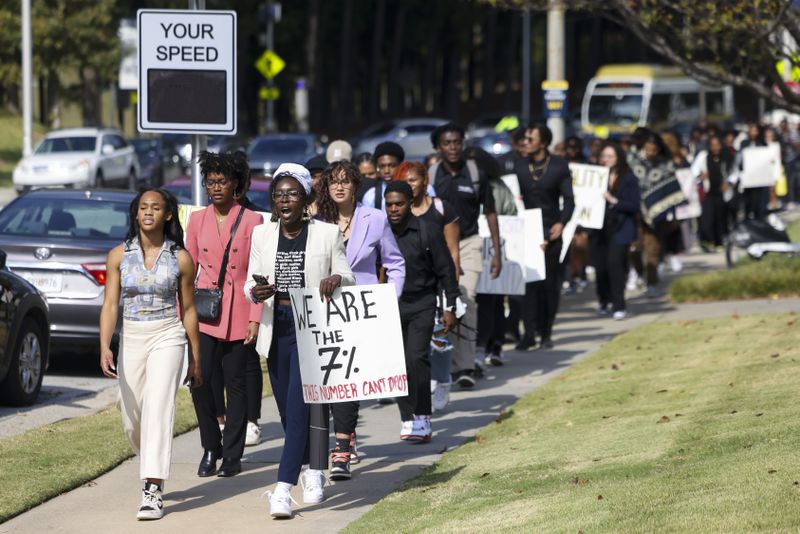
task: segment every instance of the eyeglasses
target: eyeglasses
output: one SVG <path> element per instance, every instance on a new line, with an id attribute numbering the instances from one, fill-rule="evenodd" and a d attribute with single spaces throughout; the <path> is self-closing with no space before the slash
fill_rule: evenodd
<path id="1" fill-rule="evenodd" d="M 331 180 L 329 183 L 329 189 L 335 189 L 341 186 L 342 188 L 346 189 L 351 188 L 353 184 L 350 179 L 343 180 Z"/>
<path id="2" fill-rule="evenodd" d="M 285 198 L 294 201 L 298 201 L 301 197 L 301 191 L 292 189 L 294 190 L 282 191 L 284 190 L 273 191 L 272 196 L 273 200 L 282 200 Z"/>
<path id="3" fill-rule="evenodd" d="M 227 179 L 222 179 L 220 180 L 203 180 L 202 185 L 208 189 L 213 189 L 217 187 L 224 188 L 228 186 L 232 182 Z"/>

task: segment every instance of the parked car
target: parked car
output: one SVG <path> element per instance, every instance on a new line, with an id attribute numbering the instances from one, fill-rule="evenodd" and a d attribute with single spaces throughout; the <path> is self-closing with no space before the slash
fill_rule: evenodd
<path id="1" fill-rule="evenodd" d="M 488 132 L 476 137 L 471 137 L 466 140 L 465 145 L 469 147 L 478 147 L 493 155 L 497 156 L 509 152 L 512 148 L 508 132 Z"/>
<path id="2" fill-rule="evenodd" d="M 233 136 L 216 135 L 207 137 L 207 149 L 212 152 L 222 153 L 239 151 L 246 152 L 249 143 L 247 138 L 237 135 Z"/>
<path id="3" fill-rule="evenodd" d="M 139 173 L 139 163 L 134 149 L 117 130 L 92 128 L 58 130 L 48 133 L 35 149 L 32 155 L 24 158 L 19 162 L 13 173 L 13 183 L 16 190 L 22 192 L 41 187 L 62 186 L 78 188 L 89 187 L 107 187 L 113 185 L 135 190 L 137 177 Z"/>
<path id="4" fill-rule="evenodd" d="M 247 196 L 258 211 L 271 211 L 271 179 L 252 177 L 251 184 Z M 164 185 L 164 188 L 174 194 L 178 199 L 180 203 L 191 204 L 192 194 L 192 185 L 191 178 L 187 176 L 183 176 L 172 181 Z"/>
<path id="5" fill-rule="evenodd" d="M 468 124 L 466 132 L 467 139 L 474 139 L 483 137 L 492 134 L 501 134 L 509 130 L 517 127 L 522 121 L 519 114 L 515 112 L 507 113 L 486 113 L 481 115 L 476 119 Z"/>
<path id="6" fill-rule="evenodd" d="M 48 365 L 50 334 L 48 306 L 44 297 L 31 283 L 6 268 L 6 253 L 0 249 L 0 402 L 17 406 L 34 404 L 41 387 L 44 373 Z"/>
<path id="7" fill-rule="evenodd" d="M 180 157 L 174 145 L 160 137 L 151 138 L 135 138 L 129 140 L 137 155 L 140 167 L 140 173 L 138 177 L 139 186 L 158 187 L 182 174 L 180 163 Z"/>
<path id="8" fill-rule="evenodd" d="M 291 134 L 273 134 L 260 136 L 253 139 L 247 150 L 247 154 L 252 176 L 257 177 L 271 176 L 272 172 L 282 163 L 292 163 L 305 164 L 311 157 L 322 152 L 322 147 L 314 134 L 300 133 Z"/>
<path id="9" fill-rule="evenodd" d="M 0 248 L 6 252 L 8 268 L 28 281 L 46 296 L 49 305 L 51 338 L 54 346 L 62 347 L 69 346 L 98 348 L 99 314 L 103 302 L 106 277 L 105 262 L 109 251 L 124 240 L 129 224 L 129 206 L 136 193 L 128 191 L 43 189 L 33 191 L 17 198 L 0 211 Z"/>
<path id="10" fill-rule="evenodd" d="M 410 119 L 392 120 L 379 123 L 365 130 L 351 141 L 354 148 L 354 156 L 364 152 L 373 153 L 377 145 L 386 141 L 394 141 L 403 147 L 407 160 L 416 160 L 421 161 L 426 156 L 434 151 L 430 136 L 435 128 L 448 122 L 444 119 L 432 118 L 408 118 Z"/>

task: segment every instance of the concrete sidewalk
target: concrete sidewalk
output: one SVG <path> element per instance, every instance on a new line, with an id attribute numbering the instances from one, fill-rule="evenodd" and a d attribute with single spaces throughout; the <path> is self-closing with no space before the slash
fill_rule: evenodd
<path id="1" fill-rule="evenodd" d="M 263 404 L 262 430 L 267 441 L 245 451 L 243 473 L 230 479 L 197 478 L 195 472 L 202 453 L 197 430 L 176 438 L 173 456 L 173 470 L 165 492 L 166 515 L 161 521 L 144 523 L 134 520 L 141 493 L 136 457 L 84 486 L 56 498 L 0 526 L 0 533 L 75 533 L 88 531 L 121 533 L 173 531 L 251 533 L 267 528 L 290 532 L 336 532 L 368 511 L 376 502 L 438 459 L 442 453 L 463 443 L 522 396 L 534 390 L 591 353 L 619 333 L 654 321 L 697 319 L 725 316 L 787 311 L 800 312 L 800 300 L 768 300 L 673 306 L 663 298 L 651 299 L 636 297 L 629 299 L 630 319 L 619 322 L 595 316 L 594 288 L 590 287 L 582 294 L 564 297 L 555 332 L 555 350 L 507 353 L 509 362 L 503 367 L 490 369 L 473 392 L 454 391 L 449 409 L 433 417 L 434 438 L 429 444 L 415 445 L 398 441 L 400 419 L 396 405 L 383 406 L 373 402 L 363 403 L 358 432 L 362 462 L 354 467 L 352 481 L 334 483 L 326 489 L 327 501 L 318 505 L 303 505 L 299 487 L 294 492 L 296 516 L 290 521 L 273 521 L 268 514 L 268 501 L 259 496 L 274 485 L 283 437 L 273 399 L 267 397 Z M 721 255 L 689 255 L 685 257 L 685 272 L 721 266 Z"/>

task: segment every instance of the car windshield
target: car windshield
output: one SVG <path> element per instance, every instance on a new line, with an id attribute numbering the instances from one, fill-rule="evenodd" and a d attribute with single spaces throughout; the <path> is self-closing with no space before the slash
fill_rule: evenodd
<path id="1" fill-rule="evenodd" d="M 35 150 L 35 154 L 44 154 L 64 152 L 94 152 L 96 145 L 96 137 L 61 137 L 45 138 Z"/>
<path id="2" fill-rule="evenodd" d="M 129 202 L 122 200 L 102 200 L 79 198 L 44 197 L 35 195 L 26 195 L 13 202 L 0 212 L 0 234 L 34 237 L 58 237 L 106 240 L 110 239 L 122 240 L 127 233 L 129 222 Z"/>
<path id="3" fill-rule="evenodd" d="M 643 98 L 642 94 L 628 94 L 620 93 L 615 95 L 597 95 L 592 96 L 589 104 L 589 122 L 592 124 L 614 124 L 629 125 L 638 122 L 641 116 Z"/>
<path id="4" fill-rule="evenodd" d="M 279 156 L 288 153 L 308 152 L 310 148 L 308 140 L 302 138 L 280 139 L 276 138 L 274 139 L 262 139 L 254 141 L 248 151 L 248 157 L 254 157 L 258 158 L 268 156 Z"/>
<path id="5" fill-rule="evenodd" d="M 158 150 L 158 140 L 154 139 L 133 139 L 129 141 L 138 155 L 141 156 Z"/>
<path id="6" fill-rule="evenodd" d="M 365 130 L 362 134 L 363 137 L 378 136 L 388 134 L 391 130 L 395 128 L 397 122 L 385 122 L 373 126 Z"/>

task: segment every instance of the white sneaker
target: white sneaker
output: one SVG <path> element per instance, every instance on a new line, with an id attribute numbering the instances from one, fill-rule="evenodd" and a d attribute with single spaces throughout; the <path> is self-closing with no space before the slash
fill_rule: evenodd
<path id="1" fill-rule="evenodd" d="M 630 269 L 628 275 L 626 285 L 626 290 L 631 291 L 635 291 L 637 288 L 638 276 L 635 269 Z"/>
<path id="2" fill-rule="evenodd" d="M 682 263 L 680 259 L 677 255 L 671 255 L 670 258 L 670 268 L 673 273 L 678 273 L 682 271 Z"/>
<path id="3" fill-rule="evenodd" d="M 624 310 L 618 310 L 613 313 L 613 320 L 617 320 L 618 321 L 624 320 L 627 316 L 627 312 Z"/>
<path id="4" fill-rule="evenodd" d="M 255 423 L 248 421 L 247 424 L 245 446 L 254 446 L 259 444 L 261 440 L 261 430 L 259 425 Z"/>
<path id="5" fill-rule="evenodd" d="M 407 439 L 408 441 L 413 442 L 422 443 L 430 441 L 432 434 L 432 429 L 430 420 L 430 416 L 425 415 L 419 416 L 415 415 L 412 427 L 412 430 Z"/>
<path id="6" fill-rule="evenodd" d="M 144 488 L 142 494 L 142 500 L 137 515 L 137 520 L 155 520 L 163 518 L 163 510 L 162 489 L 156 484 L 145 482 Z"/>
<path id="7" fill-rule="evenodd" d="M 441 411 L 445 409 L 449 403 L 451 383 L 437 383 L 436 387 L 433 391 L 432 406 L 435 411 Z"/>
<path id="8" fill-rule="evenodd" d="M 268 491 L 261 495 L 265 495 L 269 498 L 270 506 L 270 515 L 274 518 L 292 518 L 292 502 L 296 503 L 289 492 L 283 492 L 279 490 L 274 491 L 276 492 Z"/>
<path id="9" fill-rule="evenodd" d="M 319 470 L 306 469 L 301 475 L 300 479 L 303 492 L 303 502 L 307 504 L 314 504 L 324 502 L 324 491 L 323 486 L 326 479 L 323 472 Z"/>
<path id="10" fill-rule="evenodd" d="M 409 421 L 402 421 L 401 429 L 400 434 L 400 440 L 407 440 L 412 433 L 414 420 Z"/>

